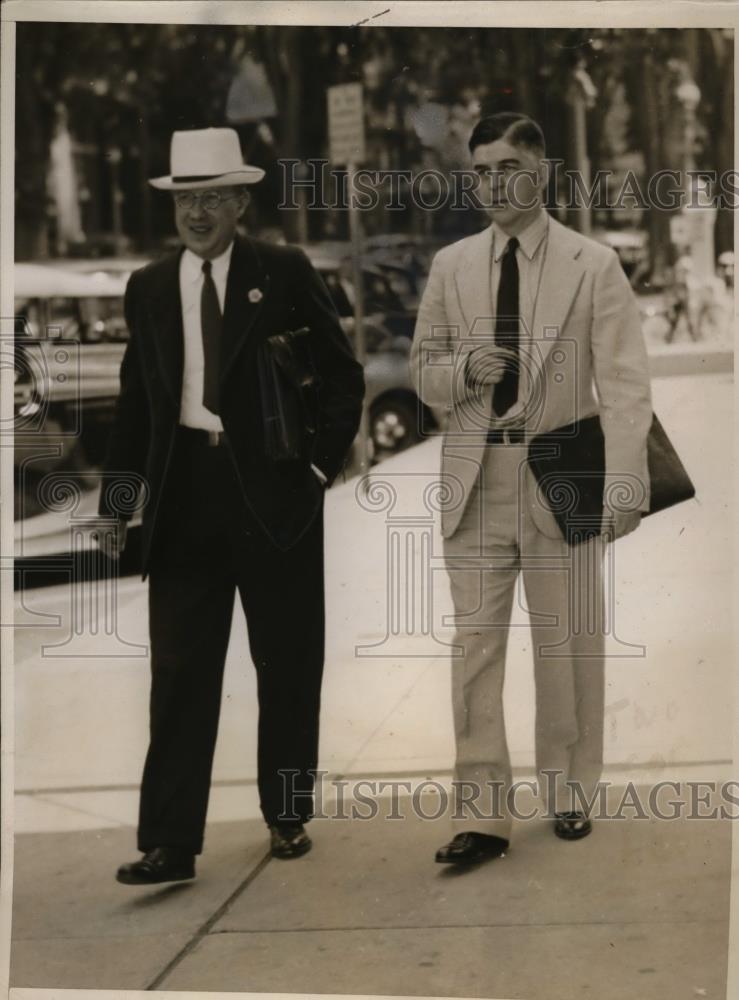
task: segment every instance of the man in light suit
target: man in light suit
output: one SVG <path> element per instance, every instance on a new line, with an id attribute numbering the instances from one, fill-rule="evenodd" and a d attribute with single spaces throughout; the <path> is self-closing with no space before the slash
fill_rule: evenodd
<path id="1" fill-rule="evenodd" d="M 446 406 L 450 415 L 442 449 L 442 474 L 448 501 L 442 511 L 442 533 L 455 610 L 457 654 L 452 659 L 452 700 L 456 742 L 454 838 L 437 852 L 436 861 L 466 864 L 501 856 L 510 843 L 514 798 L 502 703 L 507 638 L 518 576 L 522 573 L 526 608 L 531 620 L 536 690 L 536 762 L 540 792 L 559 838 L 575 840 L 592 831 L 586 808 L 601 775 L 604 702 L 604 642 L 602 560 L 606 541 L 632 532 L 649 506 L 647 437 L 652 418 L 647 362 L 636 303 L 615 252 L 557 223 L 542 207 L 547 175 L 543 132 L 535 122 L 521 114 L 500 113 L 479 121 L 468 142 L 474 168 L 480 176 L 480 196 L 493 222 L 486 230 L 442 249 L 434 259 L 419 311 L 411 358 L 412 374 L 420 397 L 427 405 Z M 553 514 L 540 493 L 527 459 L 527 443 L 533 435 L 562 428 L 597 413 L 605 436 L 606 482 L 632 485 L 603 513 L 611 533 L 569 546 Z"/>
<path id="2" fill-rule="evenodd" d="M 236 229 L 250 198 L 245 186 L 260 181 L 264 171 L 243 162 L 236 131 L 218 128 L 173 133 L 170 175 L 150 182 L 173 195 L 175 222 L 182 247 L 132 274 L 125 293 L 125 313 L 130 339 L 121 367 L 121 388 L 101 493 L 100 514 L 116 519 L 117 529 L 100 543 L 116 558 L 125 543 L 126 514 L 116 501 L 134 476 L 143 477 L 149 494 L 143 512 L 143 573 L 149 576 L 149 621 L 151 640 L 150 740 L 142 782 L 137 843 L 144 856 L 117 869 L 118 882 L 141 885 L 194 878 L 194 858 L 202 849 L 224 668 L 236 591 L 245 613 L 258 690 L 258 788 L 262 813 L 270 831 L 272 856 L 297 858 L 312 846 L 304 825 L 312 815 L 324 649 L 323 499 L 325 487 L 338 476 L 359 425 L 364 382 L 325 286 L 301 250 L 244 237 Z M 264 385 L 258 374 L 260 353 L 271 336 L 301 330 L 318 379 L 310 420 L 295 428 L 292 451 L 277 458 L 267 443 Z M 304 402 L 296 386 L 293 399 L 296 408 Z"/>

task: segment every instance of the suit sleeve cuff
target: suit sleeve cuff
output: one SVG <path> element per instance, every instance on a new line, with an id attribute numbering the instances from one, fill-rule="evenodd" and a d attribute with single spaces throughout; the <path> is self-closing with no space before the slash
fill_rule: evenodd
<path id="1" fill-rule="evenodd" d="M 328 481 L 327 477 L 315 464 L 311 464 L 311 468 L 320 482 L 324 485 L 326 485 Z"/>

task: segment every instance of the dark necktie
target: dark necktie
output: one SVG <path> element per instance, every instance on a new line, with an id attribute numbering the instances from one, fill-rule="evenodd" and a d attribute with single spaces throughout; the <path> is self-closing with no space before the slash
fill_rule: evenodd
<path id="1" fill-rule="evenodd" d="M 202 264 L 203 282 L 201 294 L 201 326 L 204 355 L 204 380 L 203 405 L 214 414 L 218 413 L 219 354 L 222 324 L 222 317 L 216 288 L 212 275 L 212 262 L 206 259 Z"/>
<path id="2" fill-rule="evenodd" d="M 496 416 L 503 416 L 518 398 L 519 356 L 519 276 L 515 250 L 519 244 L 517 238 L 513 237 L 508 242 L 502 256 L 500 278 L 497 295 L 496 320 L 494 339 L 497 346 L 503 347 L 514 352 L 514 357 L 508 360 L 502 380 L 494 386 L 492 405 Z"/>

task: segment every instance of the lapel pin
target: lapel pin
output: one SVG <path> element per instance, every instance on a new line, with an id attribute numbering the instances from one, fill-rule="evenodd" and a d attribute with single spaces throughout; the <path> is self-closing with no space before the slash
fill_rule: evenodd
<path id="1" fill-rule="evenodd" d="M 248 291 L 248 298 L 251 303 L 258 303 L 263 298 L 263 294 L 260 289 L 255 287 Z"/>

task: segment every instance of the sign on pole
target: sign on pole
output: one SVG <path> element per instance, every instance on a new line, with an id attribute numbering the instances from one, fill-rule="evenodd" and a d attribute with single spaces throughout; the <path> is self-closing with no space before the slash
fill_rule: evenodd
<path id="1" fill-rule="evenodd" d="M 350 83 L 328 87 L 328 120 L 330 160 L 336 166 L 356 166 L 365 159 L 363 88 L 360 83 Z"/>
<path id="2" fill-rule="evenodd" d="M 361 262 L 363 243 L 361 221 L 355 202 L 355 181 L 356 167 L 365 157 L 364 113 L 363 90 L 361 83 L 349 83 L 330 87 L 327 92 L 328 106 L 329 154 L 332 165 L 346 167 L 348 176 L 349 220 L 352 248 L 354 296 L 354 329 L 356 356 L 364 368 L 366 362 L 366 343 L 364 329 L 363 280 Z M 369 424 L 366 404 L 363 409 L 359 435 L 361 472 L 365 473 L 369 466 Z"/>

